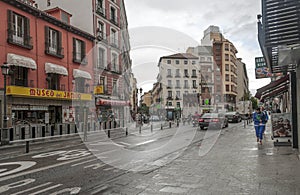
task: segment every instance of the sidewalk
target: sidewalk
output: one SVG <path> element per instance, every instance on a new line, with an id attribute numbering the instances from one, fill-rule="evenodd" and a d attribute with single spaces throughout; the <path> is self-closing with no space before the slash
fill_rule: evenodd
<path id="1" fill-rule="evenodd" d="M 143 175 L 138 179 L 134 177 L 131 182 L 127 178 L 128 185 L 120 187 L 117 183 L 111 182 L 110 185 L 114 193 L 131 194 L 213 194 L 260 194 L 293 194 L 295 195 L 300 194 L 300 163 L 298 155 L 298 151 L 286 146 L 278 147 L 274 147 L 269 124 L 268 124 L 265 138 L 262 145 L 257 144 L 253 123 L 249 124 L 245 129 L 242 121 L 238 126 L 231 129 L 223 129 L 220 135 L 210 151 L 202 156 L 198 154 L 203 142 L 197 144 L 192 146 L 179 157 L 168 164 L 156 170 L 149 174 Z"/>

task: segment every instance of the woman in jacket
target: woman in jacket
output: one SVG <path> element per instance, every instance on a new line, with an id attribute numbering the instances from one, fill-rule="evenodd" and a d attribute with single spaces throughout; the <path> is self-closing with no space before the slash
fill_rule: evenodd
<path id="1" fill-rule="evenodd" d="M 265 126 L 266 117 L 264 113 L 262 112 L 261 111 L 259 107 L 258 109 L 257 107 L 256 112 L 253 113 L 253 117 L 254 125 L 256 133 L 257 141 L 258 142 L 261 144 L 262 144 L 263 137 L 263 133 Z"/>

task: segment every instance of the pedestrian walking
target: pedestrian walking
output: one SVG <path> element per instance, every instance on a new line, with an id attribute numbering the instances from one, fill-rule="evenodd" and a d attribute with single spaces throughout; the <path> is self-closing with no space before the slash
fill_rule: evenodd
<path id="1" fill-rule="evenodd" d="M 258 142 L 261 144 L 262 144 L 263 136 L 263 132 L 265 124 L 265 123 L 262 122 L 265 121 L 265 116 L 263 112 L 262 113 L 260 108 L 257 108 L 255 112 L 253 113 L 253 117 L 254 125 L 256 133 L 257 141 Z"/>
<path id="2" fill-rule="evenodd" d="M 261 112 L 266 116 L 264 117 L 265 119 L 266 120 L 262 121 L 264 125 L 263 128 L 263 135 L 265 135 L 266 123 L 268 122 L 269 118 L 267 111 L 264 109 L 264 106 L 261 106 Z"/>

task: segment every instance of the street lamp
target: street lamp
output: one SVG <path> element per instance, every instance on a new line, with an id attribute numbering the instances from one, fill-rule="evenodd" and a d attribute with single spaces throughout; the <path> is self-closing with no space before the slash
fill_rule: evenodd
<path id="1" fill-rule="evenodd" d="M 6 78 L 8 74 L 9 76 L 9 67 L 7 63 L 5 61 L 4 63 L 1 67 L 2 73 L 4 76 L 4 91 L 3 102 L 4 110 L 3 108 L 4 113 L 3 118 L 2 135 L 3 140 L 1 142 L 2 145 L 10 143 L 9 142 L 8 137 L 7 120 L 8 120 L 7 115 L 7 111 L 6 94 Z"/>

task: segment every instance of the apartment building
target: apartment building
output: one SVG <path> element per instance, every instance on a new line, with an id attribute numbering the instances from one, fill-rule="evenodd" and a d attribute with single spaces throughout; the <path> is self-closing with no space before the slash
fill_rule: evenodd
<path id="1" fill-rule="evenodd" d="M 89 52 L 91 55 L 95 55 L 96 62 L 94 64 L 94 89 L 96 101 L 97 112 L 106 119 L 108 115 L 113 115 L 120 120 L 124 120 L 125 116 L 130 116 L 129 111 L 133 112 L 134 108 L 130 105 L 134 105 L 134 102 L 130 102 L 133 90 L 130 76 L 133 76 L 131 68 L 130 49 L 129 35 L 128 30 L 128 25 L 125 7 L 123 0 L 91 0 L 87 1 L 77 0 L 72 0 L 71 4 L 69 0 L 36 0 L 37 4 L 40 9 L 49 9 L 55 7 L 61 7 L 72 13 L 85 13 L 83 14 L 74 14 L 72 20 L 76 25 L 90 33 L 96 37 L 93 50 Z"/>
<path id="2" fill-rule="evenodd" d="M 172 120 L 176 118 L 185 117 L 196 112 L 199 112 L 199 95 L 200 91 L 199 82 L 200 77 L 199 72 L 199 58 L 191 54 L 187 53 L 178 53 L 173 55 L 165 56 L 161 57 L 158 64 L 159 70 L 159 74 L 157 79 L 160 84 L 160 105 L 162 105 L 161 109 L 165 109 L 167 118 Z"/>
<path id="3" fill-rule="evenodd" d="M 236 103 L 237 97 L 237 62 L 236 64 L 237 59 L 236 55 L 238 52 L 234 45 L 227 39 L 223 36 L 218 26 L 209 26 L 204 32 L 204 36 L 201 42 L 201 46 L 212 46 L 213 48 L 214 64 L 215 62 L 217 67 L 220 71 L 223 85 L 223 101 L 226 102 L 225 109 L 228 110 L 235 110 Z"/>
<path id="4" fill-rule="evenodd" d="M 213 46 L 199 46 L 195 47 L 189 47 L 186 52 L 192 54 L 199 58 L 199 76 L 200 74 L 199 87 L 201 88 L 200 93 L 200 113 L 220 111 L 224 110 L 224 102 L 222 101 L 223 93 L 222 80 L 222 76 L 220 70 L 217 66 L 213 59 L 214 59 L 213 52 Z"/>
<path id="5" fill-rule="evenodd" d="M 93 69 L 93 59 L 89 56 L 87 56 L 87 52 L 93 48 L 94 36 L 70 24 L 72 14 L 60 8 L 49 9 L 46 13 L 36 8 L 32 1 L 15 0 L 17 1 L 0 0 L 0 16 L 3 21 L 0 26 L 0 59 L 1 63 L 6 62 L 9 68 L 9 75 L 7 75 L 6 105 L 2 105 L 2 108 L 7 107 L 8 128 L 11 128 L 10 139 L 13 139 L 15 134 L 21 134 L 21 138 L 29 137 L 46 136 L 45 126 L 42 131 L 37 125 L 49 125 L 51 135 L 61 133 L 63 131 L 70 132 L 75 123 L 75 118 L 82 115 L 82 103 L 92 101 L 93 82 L 94 78 Z M 25 124 L 30 124 L 33 128 L 30 132 L 16 128 Z M 0 83 L 2 90 L 4 87 L 4 79 L 0 79 Z M 1 117 L 5 113 L 1 109 Z M 3 102 L 3 95 L 1 95 L 1 102 Z"/>

